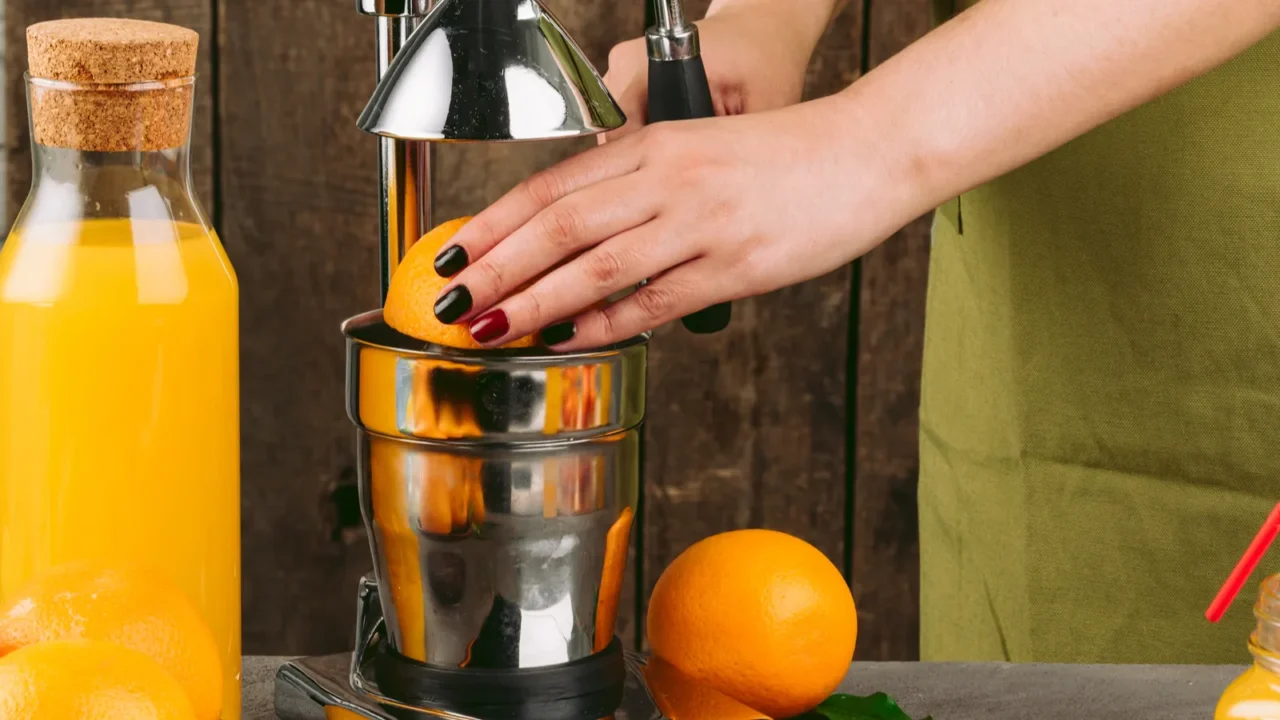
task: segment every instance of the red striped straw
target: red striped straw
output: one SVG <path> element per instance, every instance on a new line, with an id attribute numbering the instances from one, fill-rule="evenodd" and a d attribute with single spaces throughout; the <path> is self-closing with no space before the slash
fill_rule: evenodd
<path id="1" fill-rule="evenodd" d="M 1262 527 L 1257 534 L 1205 613 L 1206 618 L 1211 622 L 1216 623 L 1221 619 L 1280 531 L 1280 504 L 1277 505 L 1268 516 Z"/>

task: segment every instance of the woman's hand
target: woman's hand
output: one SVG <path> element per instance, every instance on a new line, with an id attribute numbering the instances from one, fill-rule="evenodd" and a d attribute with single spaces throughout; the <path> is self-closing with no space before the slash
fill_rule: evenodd
<path id="1" fill-rule="evenodd" d="M 467 322 L 476 341 L 492 346 L 541 330 L 543 342 L 560 350 L 584 349 L 619 341 L 716 303 L 762 293 L 823 274 L 857 257 L 915 216 L 893 195 L 904 181 L 885 166 L 872 138 L 859 131 L 847 97 L 837 96 L 768 113 L 653 125 L 570 159 L 527 180 L 467 224 L 440 254 L 471 259 L 439 297 L 435 312 L 444 323 Z M 648 279 L 649 283 L 612 305 L 599 307 L 601 301 Z"/>
<path id="2" fill-rule="evenodd" d="M 762 113 L 650 126 L 577 156 L 522 184 L 459 231 L 437 267 L 465 266 L 436 304 L 442 322 L 468 322 L 477 341 L 492 345 L 544 328 L 543 341 L 559 349 L 581 349 L 617 341 L 708 306 L 775 289 L 829 271 L 868 250 L 903 225 L 942 202 L 1012 169 L 1224 62 L 1280 27 L 1280 3 L 1231 0 L 1050 0 L 984 0 L 831 98 Z M 619 302 L 597 309 L 598 302 L 647 278 L 651 282 Z M 734 0 L 746 13 L 750 2 L 792 7 L 776 0 Z"/>
<path id="3" fill-rule="evenodd" d="M 772 252 L 758 239 L 778 228 L 780 240 L 805 230 L 787 226 L 790 209 L 765 217 L 773 187 L 798 167 L 780 158 L 773 133 L 797 133 L 785 118 L 731 125 L 684 124 L 630 138 L 647 124 L 648 61 L 644 38 L 620 44 L 611 51 L 605 81 L 628 117 L 627 126 L 600 138 L 617 147 L 576 158 L 530 179 L 476 218 L 440 254 L 436 268 L 456 272 L 462 260 L 471 263 L 439 297 L 436 314 L 444 322 L 469 322 L 476 341 L 492 345 L 544 328 L 543 341 L 562 349 L 596 346 L 620 340 L 716 302 L 779 286 L 781 276 L 751 272 L 753 263 Z M 809 57 L 841 0 L 715 0 L 698 28 L 716 115 L 733 116 L 782 108 L 800 101 Z M 613 307 L 573 316 L 648 278 L 656 281 Z M 796 153 L 822 155 L 818 138 L 796 136 Z M 795 269 L 822 262 L 819 256 L 807 264 L 789 260 L 779 267 Z M 760 217 L 748 217 L 743 211 L 752 204 Z"/>
<path id="4" fill-rule="evenodd" d="M 800 102 L 807 67 L 814 49 L 833 12 L 837 0 L 718 0 L 711 5 L 705 19 L 697 23 L 704 61 L 717 117 L 773 110 Z M 644 38 L 620 43 L 610 52 L 605 82 L 628 118 L 625 127 L 601 137 L 602 141 L 615 140 L 640 128 L 647 123 L 648 59 Z"/>

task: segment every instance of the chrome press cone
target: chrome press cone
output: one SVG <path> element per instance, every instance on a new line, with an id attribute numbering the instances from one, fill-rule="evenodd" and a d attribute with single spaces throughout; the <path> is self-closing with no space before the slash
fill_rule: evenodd
<path id="1" fill-rule="evenodd" d="M 442 0 L 424 17 L 385 73 L 358 122 L 360 129 L 383 136 L 405 140 L 444 141 L 506 141 L 547 139 L 588 135 L 621 127 L 626 119 L 597 72 L 555 17 L 538 0 Z"/>

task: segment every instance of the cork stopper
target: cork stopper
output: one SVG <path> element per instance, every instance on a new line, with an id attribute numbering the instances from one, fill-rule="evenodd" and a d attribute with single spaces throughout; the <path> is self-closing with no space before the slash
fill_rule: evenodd
<path id="1" fill-rule="evenodd" d="M 95 18 L 51 21 L 30 26 L 27 31 L 32 120 L 36 143 L 49 146 L 101 152 L 152 151 L 178 147 L 186 143 L 190 132 L 191 104 L 199 36 L 194 31 L 173 25 L 137 20 Z"/>
<path id="2" fill-rule="evenodd" d="M 192 30 L 168 24 L 126 19 L 89 18 L 44 22 L 30 26 L 27 31 L 29 71 L 33 77 L 76 83 L 119 84 L 141 83 L 189 77 L 195 74 L 199 35 Z"/>

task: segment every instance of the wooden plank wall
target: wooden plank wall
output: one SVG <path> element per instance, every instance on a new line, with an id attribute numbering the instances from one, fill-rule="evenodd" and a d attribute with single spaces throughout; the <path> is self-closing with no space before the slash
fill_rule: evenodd
<path id="1" fill-rule="evenodd" d="M 918 657 L 918 541 L 916 490 L 918 476 L 917 429 L 929 230 L 928 217 L 916 221 L 861 260 L 857 332 L 857 376 L 850 383 L 856 390 L 853 432 L 856 460 L 854 468 L 852 586 L 859 609 L 860 629 L 857 657 L 864 659 L 905 659 Z M 930 28 L 930 3 L 911 0 L 868 0 L 867 67 L 876 67 Z"/>
<path id="2" fill-rule="evenodd" d="M 343 373 L 339 321 L 376 304 L 377 241 L 375 145 L 353 125 L 373 86 L 372 21 L 357 15 L 349 2 L 306 0 L 285 3 L 236 0 L 4 0 L 9 214 L 26 194 L 30 173 L 22 72 L 25 67 L 24 27 L 42 19 L 96 15 L 139 17 L 186 24 L 203 34 L 194 170 L 197 184 L 237 268 L 242 288 L 244 607 L 246 652 L 284 654 L 336 652 L 351 644 L 355 580 L 369 568 L 368 549 L 355 505 L 353 436 L 342 411 Z M 694 337 L 677 328 L 662 328 L 653 340 L 643 530 L 636 544 L 631 601 L 624 604 L 622 629 L 629 642 L 641 637 L 642 600 L 665 564 L 689 544 L 713 532 L 749 526 L 781 529 L 812 541 L 847 572 L 862 614 L 861 659 L 915 658 L 918 633 L 916 601 L 915 438 L 928 224 L 922 219 L 859 264 L 802 285 L 738 304 L 732 329 L 714 337 Z M 822 42 L 810 69 L 807 97 L 833 93 L 928 30 L 928 0 L 850 0 Z M 438 148 L 435 180 L 438 219 L 476 211 L 528 174 L 590 144 L 572 143 Z M 611 45 L 641 32 L 642 0 L 548 0 L 594 61 L 603 64 Z M 700 18 L 710 0 L 688 0 L 690 15 Z"/>

